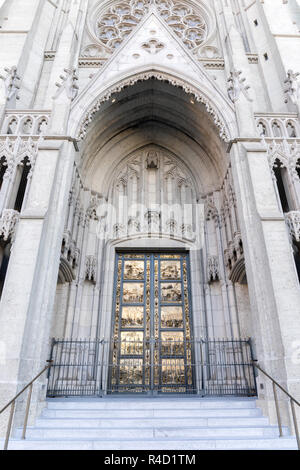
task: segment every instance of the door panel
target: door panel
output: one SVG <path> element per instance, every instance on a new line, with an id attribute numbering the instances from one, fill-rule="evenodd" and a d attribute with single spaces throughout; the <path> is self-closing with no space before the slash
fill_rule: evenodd
<path id="1" fill-rule="evenodd" d="M 155 253 L 149 254 L 117 254 L 115 281 L 114 320 L 110 382 L 112 392 L 134 392 L 157 393 L 170 392 L 185 393 L 193 389 L 191 333 L 190 317 L 189 264 L 188 254 L 167 254 Z"/>

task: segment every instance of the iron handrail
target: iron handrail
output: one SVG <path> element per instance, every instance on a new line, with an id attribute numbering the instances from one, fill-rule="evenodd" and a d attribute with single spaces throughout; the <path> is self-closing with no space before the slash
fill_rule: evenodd
<path id="1" fill-rule="evenodd" d="M 289 399 L 291 407 L 294 428 L 298 447 L 300 451 L 300 437 L 295 408 L 295 404 L 300 407 L 300 403 L 283 387 L 264 370 L 260 366 L 257 361 L 253 360 L 253 365 L 272 382 L 273 392 L 275 404 L 277 420 L 278 424 L 279 432 L 279 437 L 283 437 L 283 433 L 282 424 L 279 406 L 277 392 L 276 387 L 278 387 Z"/>
<path id="2" fill-rule="evenodd" d="M 51 368 L 53 361 L 51 360 L 47 360 L 48 365 L 36 376 L 11 400 L 0 410 L 0 415 L 7 409 L 11 406 L 10 414 L 8 422 L 5 440 L 4 446 L 3 450 L 7 450 L 10 437 L 12 424 L 15 408 L 15 404 L 17 399 L 29 388 L 29 391 L 27 399 L 26 409 L 23 428 L 22 437 L 23 441 L 26 437 L 26 433 L 27 427 L 30 408 L 32 393 L 33 385 L 38 378 L 47 370 Z"/>

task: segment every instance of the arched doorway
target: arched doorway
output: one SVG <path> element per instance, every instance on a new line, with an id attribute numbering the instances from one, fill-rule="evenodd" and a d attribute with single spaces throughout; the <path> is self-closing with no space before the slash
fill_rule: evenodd
<path id="1" fill-rule="evenodd" d="M 103 365 L 100 378 L 93 378 L 94 365 L 88 362 L 88 380 L 101 382 L 101 389 L 110 392 L 132 389 L 136 392 L 155 391 L 198 392 L 203 389 L 203 371 L 192 369 L 202 353 L 198 343 L 211 337 L 241 338 L 240 323 L 250 310 L 243 270 L 242 246 L 226 143 L 222 140 L 213 114 L 207 113 L 206 105 L 196 100 L 195 95 L 150 74 L 148 79 L 137 80 L 109 96 L 93 114 L 85 139 L 81 145 L 74 172 L 63 243 L 64 264 L 69 261 L 75 275 L 58 287 L 52 336 L 68 338 L 75 343 L 78 338 L 88 338 L 88 356 L 97 357 Z M 237 389 L 235 376 L 226 364 L 235 356 L 241 393 L 249 393 L 247 381 L 242 376 L 243 346 L 238 345 L 238 354 L 232 341 L 221 350 L 207 351 L 210 364 L 222 355 L 228 369 L 223 380 L 231 394 Z M 178 278 L 162 278 L 162 266 L 173 272 L 176 264 Z M 127 278 L 129 269 L 136 273 L 140 270 L 141 279 Z M 241 279 L 244 283 L 237 296 L 233 285 Z M 198 340 L 197 352 L 188 342 Z M 101 344 L 100 352 L 94 352 L 98 340 Z M 219 372 L 215 369 L 213 380 L 217 383 Z M 175 355 L 177 337 L 181 345 Z M 238 265 L 239 276 L 234 275 Z"/>

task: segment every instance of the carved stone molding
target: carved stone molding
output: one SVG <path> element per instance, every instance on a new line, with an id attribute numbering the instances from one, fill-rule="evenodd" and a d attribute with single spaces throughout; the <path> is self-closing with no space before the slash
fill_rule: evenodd
<path id="1" fill-rule="evenodd" d="M 290 212 L 285 214 L 285 218 L 287 226 L 288 227 L 291 240 L 295 240 L 296 242 L 300 242 L 300 211 L 292 211 Z"/>
<path id="2" fill-rule="evenodd" d="M 4 175 L 4 179 L 9 179 L 13 174 L 15 169 L 18 165 L 22 165 L 26 164 L 31 166 L 31 168 L 27 178 L 29 180 L 32 176 L 37 156 L 40 139 L 34 139 L 30 137 L 22 138 L 24 137 L 6 137 L 3 139 L 0 138 L 0 158 L 5 159 L 3 163 L 7 168 Z"/>
<path id="3" fill-rule="evenodd" d="M 19 212 L 11 209 L 4 209 L 0 221 L 0 237 L 5 241 L 6 241 L 11 238 L 13 240 L 14 236 L 17 224 L 19 220 L 19 216 L 20 216 Z"/>
<path id="4" fill-rule="evenodd" d="M 299 164 L 300 154 L 300 139 L 290 141 L 287 139 L 265 139 L 265 143 L 267 150 L 269 164 L 271 173 L 273 178 L 275 178 L 273 169 L 279 166 L 286 167 L 290 176 L 293 181 L 299 181 L 299 176 L 297 170 Z"/>
<path id="5" fill-rule="evenodd" d="M 78 62 L 79 68 L 100 68 L 105 64 L 106 60 L 107 59 L 97 58 L 89 58 L 81 57 Z"/>
<path id="6" fill-rule="evenodd" d="M 199 58 L 198 61 L 203 65 L 205 69 L 210 70 L 224 70 L 225 66 L 225 63 L 223 59 L 213 59 Z"/>
<path id="7" fill-rule="evenodd" d="M 259 134 L 263 139 L 271 138 L 278 139 L 284 138 L 288 139 L 292 139 L 296 138 L 300 136 L 300 129 L 299 122 L 296 114 L 274 114 L 266 115 L 260 114 L 256 116 L 256 122 Z"/>
<path id="8" fill-rule="evenodd" d="M 99 110 L 102 104 L 110 99 L 113 94 L 122 92 L 121 91 L 125 88 L 133 85 L 141 81 L 146 81 L 154 78 L 160 81 L 165 81 L 176 87 L 178 87 L 188 94 L 193 95 L 195 101 L 199 102 L 205 105 L 207 112 L 212 115 L 215 124 L 219 129 L 219 136 L 227 143 L 230 139 L 229 135 L 226 129 L 226 126 L 219 114 L 215 109 L 207 98 L 194 87 L 186 84 L 183 80 L 171 76 L 166 73 L 153 71 L 138 74 L 133 77 L 126 79 L 122 82 L 111 87 L 103 94 L 96 101 L 85 115 L 81 122 L 77 136 L 79 140 L 85 139 L 89 125 L 93 120 L 94 116 Z"/>
<path id="9" fill-rule="evenodd" d="M 165 45 L 156 39 L 154 38 L 155 39 L 151 39 L 144 43 L 143 43 L 141 47 L 147 52 L 150 54 L 156 54 L 163 50 L 165 47 Z"/>
<path id="10" fill-rule="evenodd" d="M 250 64 L 257 64 L 259 63 L 259 59 L 258 54 L 247 54 L 248 62 Z"/>
<path id="11" fill-rule="evenodd" d="M 44 56 L 45 60 L 49 61 L 53 61 L 55 58 L 56 52 L 54 51 L 45 51 Z"/>
<path id="12" fill-rule="evenodd" d="M 2 133 L 10 135 L 42 135 L 46 134 L 50 116 L 50 111 L 43 112 L 31 110 L 29 111 L 11 110 L 6 112 L 5 117 L 2 128 Z"/>

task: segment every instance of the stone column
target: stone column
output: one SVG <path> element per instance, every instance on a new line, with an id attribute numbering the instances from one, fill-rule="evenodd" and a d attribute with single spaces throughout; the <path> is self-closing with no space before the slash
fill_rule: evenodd
<path id="1" fill-rule="evenodd" d="M 287 231 L 283 216 L 279 211 L 266 152 L 259 141 L 254 139 L 247 141 L 241 139 L 232 145 L 231 152 L 231 160 L 237 198 L 237 203 L 244 247 L 252 315 L 252 320 L 256 353 L 258 359 L 263 368 L 280 383 L 293 395 L 299 398 L 300 394 L 300 365 L 296 358 L 296 350 L 300 336 L 300 291 Z M 261 404 L 264 410 L 275 423 L 275 412 L 272 393 L 269 382 L 265 382 L 263 377 L 259 376 L 258 382 L 264 384 L 264 390 L 259 390 L 259 398 L 264 400 Z M 282 406 L 285 423 L 289 423 L 286 401 Z"/>

